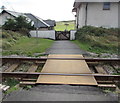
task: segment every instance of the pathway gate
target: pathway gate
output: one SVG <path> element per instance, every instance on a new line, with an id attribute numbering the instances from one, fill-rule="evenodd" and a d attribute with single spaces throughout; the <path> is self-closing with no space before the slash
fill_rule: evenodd
<path id="1" fill-rule="evenodd" d="M 56 31 L 56 35 L 55 33 L 56 37 L 56 40 L 70 40 L 70 31 Z"/>

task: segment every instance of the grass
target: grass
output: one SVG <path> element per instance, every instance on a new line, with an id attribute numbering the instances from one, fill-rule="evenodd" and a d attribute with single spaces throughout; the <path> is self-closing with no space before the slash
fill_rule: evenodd
<path id="1" fill-rule="evenodd" d="M 23 36 L 23 34 L 19 34 L 21 33 L 10 31 L 4 30 L 3 29 L 2 34 L 0 38 L 0 43 L 3 45 L 1 45 L 3 49 L 8 49 L 8 48 L 13 46 L 16 42 L 18 40 Z"/>
<path id="2" fill-rule="evenodd" d="M 15 79 L 8 78 L 5 80 L 6 81 L 2 83 L 6 85 L 7 85 L 11 87 L 12 87 L 19 83 L 20 82 Z"/>
<path id="3" fill-rule="evenodd" d="M 118 30 L 120 29 L 116 28 L 108 28 L 110 29 L 99 27 L 85 26 L 85 27 L 78 29 L 76 33 L 76 39 L 78 40 L 74 41 L 81 49 L 91 52 L 99 54 L 103 53 L 118 54 L 118 43 L 119 45 L 118 37 Z"/>
<path id="4" fill-rule="evenodd" d="M 40 64 L 35 72 L 41 72 L 44 65 L 45 64 Z"/>
<path id="5" fill-rule="evenodd" d="M 4 80 L 6 81 L 2 83 L 5 85 L 10 86 L 10 90 L 9 88 L 6 92 L 5 90 L 5 94 L 8 94 L 19 89 L 20 88 L 15 85 L 19 84 L 19 81 L 15 79 L 6 78 L 8 79 Z"/>
<path id="6" fill-rule="evenodd" d="M 53 40 L 46 39 L 36 38 L 21 37 L 16 43 L 17 44 L 15 44 L 9 48 L 2 51 L 4 52 L 1 54 L 6 55 L 10 55 L 14 54 L 21 55 L 33 56 L 35 52 L 36 53 L 42 53 L 46 51 L 46 49 L 47 49 L 52 45 L 53 41 Z"/>
<path id="7" fill-rule="evenodd" d="M 80 49 L 91 52 L 98 53 L 98 54 L 102 52 L 101 51 L 103 52 L 103 50 L 93 49 L 92 48 L 88 43 L 77 41 L 79 40 L 76 40 L 72 41 L 80 47 Z M 104 52 L 105 52 L 105 51 L 104 50 Z"/>
<path id="8" fill-rule="evenodd" d="M 15 91 L 20 89 L 18 88 L 14 86 L 15 87 L 12 87 L 4 93 L 6 94 L 10 94 L 10 93 Z"/>
<path id="9" fill-rule="evenodd" d="M 69 24 L 67 27 L 68 32 L 70 30 L 74 30 L 75 29 L 75 25 L 74 21 L 59 21 L 61 22 L 57 22 L 56 25 L 55 30 L 58 31 L 64 31 L 66 28 L 65 24 Z"/>
<path id="10" fill-rule="evenodd" d="M 110 53 L 111 54 L 116 53 L 117 55 L 117 51 L 113 49 L 109 49 L 108 51 L 108 49 L 104 49 L 100 47 L 97 47 L 93 48 L 91 44 L 86 42 L 81 42 L 77 40 L 73 40 L 75 41 L 71 41 L 78 45 L 81 49 L 87 51 L 99 54 L 104 53 Z"/>

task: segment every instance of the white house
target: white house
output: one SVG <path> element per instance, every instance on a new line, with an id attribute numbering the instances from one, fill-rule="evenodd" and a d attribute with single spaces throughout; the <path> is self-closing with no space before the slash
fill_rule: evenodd
<path id="1" fill-rule="evenodd" d="M 4 25 L 7 20 L 10 19 L 15 19 L 17 17 L 22 16 L 26 17 L 26 18 L 28 22 L 32 21 L 32 25 L 34 25 L 34 27 L 39 29 L 40 30 L 52 30 L 55 28 L 53 27 L 57 25 L 56 24 L 54 20 L 44 20 L 38 17 L 33 15 L 34 14 L 28 13 L 21 13 L 13 11 L 5 10 L 3 10 L 0 14 L 0 26 Z"/>
<path id="2" fill-rule="evenodd" d="M 7 10 L 3 10 L 0 14 L 0 26 L 4 25 L 7 20 L 9 19 L 13 19 L 17 17 L 22 16 L 26 17 L 26 18 L 28 21 L 29 22 L 32 20 L 29 18 L 23 13 L 16 12 Z M 32 26 L 34 24 L 32 21 Z"/>
<path id="3" fill-rule="evenodd" d="M 75 19 L 76 17 L 76 27 L 79 28 L 83 27 L 84 26 L 92 26 L 101 27 L 112 28 L 110 27 L 116 28 L 120 27 L 120 0 L 75 0 L 73 8 L 73 12 L 76 12 Z"/>

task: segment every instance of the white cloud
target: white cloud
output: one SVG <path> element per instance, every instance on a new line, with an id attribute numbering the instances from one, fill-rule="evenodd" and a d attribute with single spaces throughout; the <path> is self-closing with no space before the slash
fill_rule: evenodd
<path id="1" fill-rule="evenodd" d="M 31 13 L 40 17 L 40 18 L 47 19 L 53 19 L 58 21 L 63 20 L 70 20 L 74 19 L 74 17 L 71 11 L 72 11 L 74 0 L 2 0 L 2 1 L 6 7 L 10 10 L 14 10 L 11 8 L 13 8 L 16 10 L 14 11 L 26 13 Z"/>

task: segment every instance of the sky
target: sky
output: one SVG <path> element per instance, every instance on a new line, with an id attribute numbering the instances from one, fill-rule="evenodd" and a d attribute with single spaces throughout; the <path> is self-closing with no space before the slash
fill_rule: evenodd
<path id="1" fill-rule="evenodd" d="M 41 18 L 47 20 L 45 19 L 50 19 L 58 21 L 74 20 L 75 18 L 73 12 L 72 14 L 73 5 L 75 0 L 0 0 L 0 8 L 3 4 L 5 6 L 7 10 L 10 10 L 18 12 L 27 13 L 31 13 Z"/>

